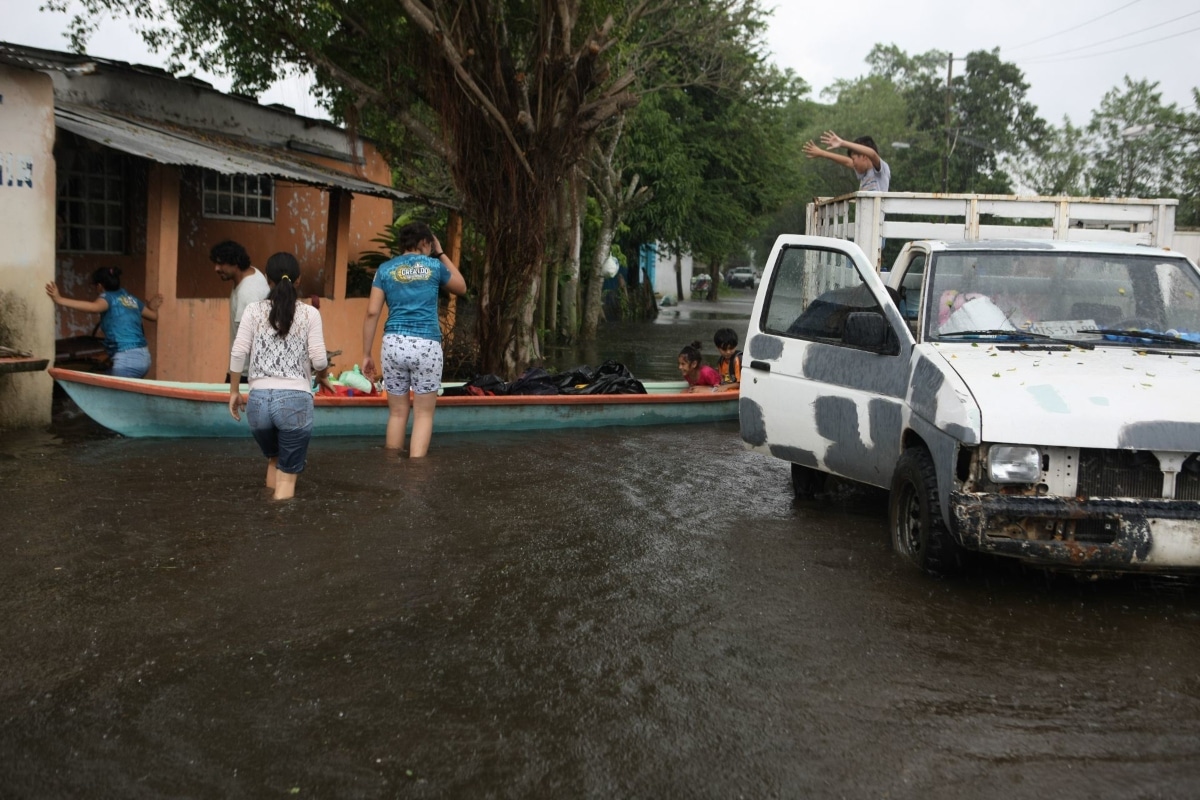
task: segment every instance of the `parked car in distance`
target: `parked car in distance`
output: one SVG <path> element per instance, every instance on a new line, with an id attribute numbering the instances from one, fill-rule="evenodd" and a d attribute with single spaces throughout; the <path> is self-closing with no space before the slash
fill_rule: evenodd
<path id="1" fill-rule="evenodd" d="M 725 274 L 725 280 L 727 285 L 732 288 L 757 288 L 760 282 L 760 276 L 754 268 L 750 267 L 739 267 L 728 270 Z"/>

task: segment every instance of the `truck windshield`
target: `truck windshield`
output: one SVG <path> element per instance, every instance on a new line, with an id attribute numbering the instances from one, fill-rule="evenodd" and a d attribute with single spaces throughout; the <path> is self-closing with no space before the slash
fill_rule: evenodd
<path id="1" fill-rule="evenodd" d="M 1185 258 L 1044 250 L 1040 251 L 949 251 L 935 254 L 928 270 L 924 337 L 928 340 L 964 341 L 974 332 L 993 337 L 1010 329 L 1015 339 L 1028 332 L 1061 339 L 1143 346 L 1177 341 L 1184 345 L 1200 341 L 1200 280 L 1194 267 Z"/>

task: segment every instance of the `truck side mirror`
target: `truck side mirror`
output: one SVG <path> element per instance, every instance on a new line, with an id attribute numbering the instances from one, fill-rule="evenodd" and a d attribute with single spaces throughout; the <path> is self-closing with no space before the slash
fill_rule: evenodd
<path id="1" fill-rule="evenodd" d="M 883 315 L 877 312 L 853 312 L 846 317 L 843 342 L 847 345 L 875 351 L 887 355 L 895 355 L 900 351 L 897 338 Z"/>

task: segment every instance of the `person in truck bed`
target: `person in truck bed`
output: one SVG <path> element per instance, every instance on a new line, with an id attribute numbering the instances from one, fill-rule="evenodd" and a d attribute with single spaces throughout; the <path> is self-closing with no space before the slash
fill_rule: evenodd
<path id="1" fill-rule="evenodd" d="M 803 151 L 808 158 L 825 158 L 852 169 L 858 177 L 860 191 L 871 191 L 888 192 L 890 185 L 890 167 L 880 156 L 873 138 L 869 136 L 862 136 L 851 142 L 843 139 L 832 131 L 827 131 L 821 135 L 821 141 L 830 149 L 825 150 L 810 140 L 804 146 Z M 840 148 L 847 150 L 846 155 L 833 151 Z"/>

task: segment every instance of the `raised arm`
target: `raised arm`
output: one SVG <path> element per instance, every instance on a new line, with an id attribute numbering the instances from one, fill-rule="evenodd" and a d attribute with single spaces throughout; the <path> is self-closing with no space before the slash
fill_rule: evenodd
<path id="1" fill-rule="evenodd" d="M 847 156 L 828 150 L 822 149 L 810 139 L 803 147 L 803 151 L 807 158 L 825 158 L 846 167 L 852 167 L 851 159 Z"/>
<path id="2" fill-rule="evenodd" d="M 873 169 L 879 170 L 881 166 L 881 160 L 879 155 L 873 148 L 850 141 L 844 140 L 832 131 L 826 131 L 821 138 L 822 142 L 831 148 L 844 148 L 851 152 L 867 156 L 871 161 Z M 849 165 L 849 159 L 847 156 L 847 162 Z"/>
<path id="3" fill-rule="evenodd" d="M 444 286 L 449 293 L 459 296 L 465 295 L 467 290 L 465 280 L 456 266 L 443 251 L 436 234 L 433 238 L 433 252 L 431 256 L 436 258 L 450 271 L 450 278 Z"/>

